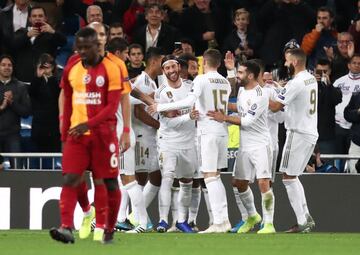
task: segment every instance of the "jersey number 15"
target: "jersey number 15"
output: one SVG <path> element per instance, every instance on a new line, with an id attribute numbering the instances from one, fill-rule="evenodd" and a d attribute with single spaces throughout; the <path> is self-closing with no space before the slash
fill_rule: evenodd
<path id="1" fill-rule="evenodd" d="M 227 90 L 215 89 L 212 90 L 214 102 L 214 107 L 215 111 L 221 110 L 226 111 L 227 107 L 227 102 L 226 98 L 224 98 L 227 94 Z"/>

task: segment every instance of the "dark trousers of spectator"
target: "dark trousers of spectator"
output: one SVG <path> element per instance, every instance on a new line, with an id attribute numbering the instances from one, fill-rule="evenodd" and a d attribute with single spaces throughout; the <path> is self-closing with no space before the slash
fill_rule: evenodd
<path id="1" fill-rule="evenodd" d="M 319 141 L 317 142 L 321 154 L 335 154 L 337 153 L 336 144 L 336 140 L 334 139 L 330 140 Z M 332 159 L 324 159 L 323 161 L 329 164 L 334 164 L 334 160 Z"/>
<path id="2" fill-rule="evenodd" d="M 35 148 L 36 152 L 43 153 L 56 153 L 61 152 L 61 145 L 60 136 L 59 136 L 53 135 L 55 136 L 32 136 L 32 140 L 35 146 Z M 50 158 L 44 158 L 37 162 L 38 164 L 32 167 L 39 169 L 51 169 L 56 167 L 56 162 L 60 159 L 54 158 L 56 159 Z M 40 166 L 40 162 L 41 160 L 41 164 Z"/>
<path id="3" fill-rule="evenodd" d="M 20 134 L 11 134 L 13 135 L 1 136 L 0 137 L 0 152 L 9 153 L 14 153 L 21 152 Z M 17 160 L 15 164 L 15 158 L 10 158 L 10 166 L 12 169 L 19 168 L 19 166 L 17 166 L 21 163 Z"/>
<path id="4" fill-rule="evenodd" d="M 350 129 L 345 129 L 336 124 L 335 127 L 335 133 L 336 149 L 336 153 L 339 154 L 345 154 L 347 155 L 349 150 L 351 138 L 350 137 Z M 336 160 L 335 163 L 340 172 L 344 172 L 344 168 L 346 160 Z"/>

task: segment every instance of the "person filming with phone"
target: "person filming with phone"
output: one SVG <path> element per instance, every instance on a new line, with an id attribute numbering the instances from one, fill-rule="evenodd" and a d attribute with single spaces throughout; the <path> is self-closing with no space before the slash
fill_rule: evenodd
<path id="1" fill-rule="evenodd" d="M 35 7 L 37 6 L 31 8 L 28 19 L 30 26 L 26 28 L 22 28 L 16 31 L 14 37 L 14 48 L 18 49 L 14 53 L 15 60 L 17 63 L 15 73 L 19 80 L 29 84 L 35 75 L 36 63 L 42 53 L 47 53 L 54 57 L 56 53 L 57 48 L 66 44 L 66 37 L 57 31 L 47 23 L 47 18 L 45 10 L 41 7 Z"/>
<path id="2" fill-rule="evenodd" d="M 335 106 L 342 101 L 342 94 L 340 88 L 335 88 L 330 80 L 331 70 L 331 62 L 327 59 L 319 59 L 317 62 L 316 67 L 314 71 L 314 75 L 317 81 L 318 85 L 318 134 L 319 132 L 318 144 L 321 154 L 336 154 L 335 131 Z"/>

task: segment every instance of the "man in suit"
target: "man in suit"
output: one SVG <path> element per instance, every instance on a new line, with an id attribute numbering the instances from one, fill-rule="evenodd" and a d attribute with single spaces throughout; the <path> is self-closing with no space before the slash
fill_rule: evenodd
<path id="1" fill-rule="evenodd" d="M 138 29 L 134 35 L 133 42 L 140 44 L 144 48 L 146 52 L 149 47 L 156 47 L 161 48 L 164 54 L 171 54 L 174 50 L 174 42 L 179 40 L 179 34 L 177 30 L 173 27 L 162 22 L 164 18 L 164 11 L 161 5 L 157 4 L 150 4 L 145 11 L 145 17 L 147 24 Z"/>
<path id="2" fill-rule="evenodd" d="M 21 28 L 14 33 L 13 45 L 16 50 L 14 53 L 15 60 L 17 63 L 15 72 L 18 79 L 29 84 L 35 75 L 35 64 L 41 54 L 46 53 L 50 54 L 55 58 L 57 48 L 66 44 L 66 37 L 62 34 L 54 30 L 47 22 L 47 18 L 45 10 L 41 7 L 33 7 L 29 13 L 29 20 L 30 26 L 27 28 Z"/>
<path id="3" fill-rule="evenodd" d="M 15 3 L 9 8 L 0 13 L 0 25 L 1 23 L 0 30 L 0 53 L 6 53 L 11 54 L 14 49 L 12 46 L 14 32 L 21 28 L 27 28 L 29 24 L 28 15 L 30 12 L 30 0 L 15 0 Z"/>

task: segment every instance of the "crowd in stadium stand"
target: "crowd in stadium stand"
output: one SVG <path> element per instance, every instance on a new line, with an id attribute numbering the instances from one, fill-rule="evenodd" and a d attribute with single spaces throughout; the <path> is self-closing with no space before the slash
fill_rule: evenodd
<path id="1" fill-rule="evenodd" d="M 226 51 L 231 51 L 238 61 L 256 58 L 262 60 L 273 81 L 283 85 L 287 78 L 286 70 L 283 66 L 285 45 L 302 48 L 308 57 L 308 69 L 312 71 L 318 81 L 319 88 L 318 109 L 318 153 L 314 152 L 313 164 L 306 169 L 310 172 L 319 171 L 327 171 L 323 166 L 334 162 L 322 162 L 318 154 L 346 154 L 360 151 L 358 117 L 350 114 L 352 109 L 358 110 L 359 98 L 353 98 L 348 106 L 352 94 L 360 91 L 360 64 L 360 1 L 354 0 L 155 0 L 40 0 L 36 1 L 24 0 L 0 0 L 0 85 L 0 152 L 61 152 L 59 125 L 58 97 L 60 92 L 59 83 L 63 67 L 73 52 L 72 48 L 76 31 L 94 21 L 106 23 L 110 37 L 122 37 L 129 45 L 127 66 L 131 80 L 145 69 L 144 57 L 148 48 L 154 46 L 161 48 L 164 54 L 187 55 L 187 61 L 201 56 L 207 48 L 218 48 L 225 57 Z M 25 122 L 32 116 L 31 140 L 24 140 L 21 135 L 21 122 Z M 344 171 L 344 166 L 341 162 L 329 171 Z M 355 161 L 350 164 L 350 172 L 357 172 Z M 224 64 L 219 71 L 226 76 L 226 68 Z"/>

